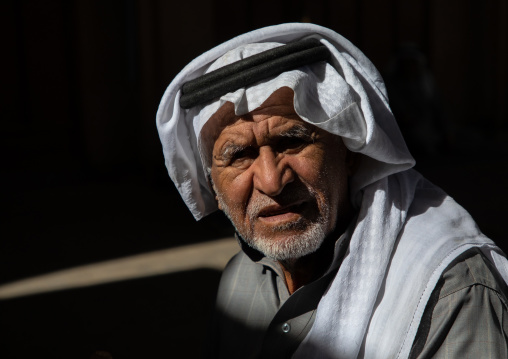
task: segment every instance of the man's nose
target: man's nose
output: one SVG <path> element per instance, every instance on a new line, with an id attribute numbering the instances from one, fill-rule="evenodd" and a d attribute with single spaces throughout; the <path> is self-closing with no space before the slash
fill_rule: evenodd
<path id="1" fill-rule="evenodd" d="M 276 155 L 272 149 L 262 147 L 260 150 L 259 155 L 253 165 L 254 165 L 253 184 L 255 189 L 263 193 L 268 196 L 275 196 L 281 193 L 283 189 L 286 185 L 294 180 L 294 172 L 281 155 L 277 159 Z"/>

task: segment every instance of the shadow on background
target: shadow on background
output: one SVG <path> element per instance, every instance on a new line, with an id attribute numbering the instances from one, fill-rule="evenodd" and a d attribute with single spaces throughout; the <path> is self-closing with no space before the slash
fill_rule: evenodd
<path id="1" fill-rule="evenodd" d="M 220 271 L 208 270 L 190 271 L 105 285 L 9 300 L 0 302 L 0 328 L 2 335 L 2 357 L 12 359 L 40 358 L 87 359 L 95 352 L 100 350 L 110 352 L 113 358 L 133 359 L 146 358 L 197 358 L 201 357 L 220 275 Z"/>

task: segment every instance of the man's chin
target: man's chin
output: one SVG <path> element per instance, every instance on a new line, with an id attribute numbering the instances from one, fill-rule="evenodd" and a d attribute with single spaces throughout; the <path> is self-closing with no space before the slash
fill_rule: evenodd
<path id="1" fill-rule="evenodd" d="M 248 245 L 264 254 L 266 256 L 274 260 L 281 261 L 300 258 L 315 252 L 319 249 L 323 242 L 326 235 L 324 227 L 321 223 L 317 223 L 303 231 L 288 230 L 286 234 L 280 232 L 270 235 L 247 236 L 243 237 Z"/>

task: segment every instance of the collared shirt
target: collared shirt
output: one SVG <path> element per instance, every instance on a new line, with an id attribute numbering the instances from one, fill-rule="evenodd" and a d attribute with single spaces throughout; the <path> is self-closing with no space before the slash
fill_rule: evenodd
<path id="1" fill-rule="evenodd" d="M 258 259 L 253 256 L 249 257 L 243 251 L 234 256 L 224 270 L 218 292 L 213 343 L 214 348 L 211 357 L 226 358 L 286 358 L 292 354 L 311 328 L 315 318 L 315 311 L 324 292 L 335 275 L 340 263 L 346 252 L 353 227 L 352 224 L 336 242 L 334 258 L 329 268 L 322 277 L 300 288 L 290 296 L 280 264 L 264 256 Z"/>
<path id="2" fill-rule="evenodd" d="M 347 249 L 347 234 L 339 239 L 333 264 L 322 277 L 289 295 L 282 271 L 277 263 L 265 258 L 255 262 L 242 252 L 236 255 L 225 269 L 218 292 L 217 309 L 212 337 L 213 348 L 208 357 L 223 358 L 289 358 L 312 327 L 317 306 L 321 297 L 333 278 Z M 508 358 L 507 339 L 508 328 L 507 313 L 506 286 L 478 249 L 471 249 L 458 258 L 443 274 L 427 306 L 412 349 L 410 358 L 455 358 L 467 356 L 472 357 Z"/>

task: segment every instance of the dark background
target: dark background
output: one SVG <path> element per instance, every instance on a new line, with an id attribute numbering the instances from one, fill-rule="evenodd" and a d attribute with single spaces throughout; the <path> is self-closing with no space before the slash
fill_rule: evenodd
<path id="1" fill-rule="evenodd" d="M 440 138 L 428 152 L 416 143 L 408 143 L 418 162 L 417 169 L 448 192 L 474 216 L 483 232 L 506 250 L 507 183 L 508 85 L 508 5 L 506 0 L 472 1 L 276 0 L 240 1 L 226 0 L 190 1 L 136 0 L 120 1 L 78 0 L 3 1 L 0 6 L 0 29 L 2 56 L 0 148 L 1 174 L 0 284 L 77 265 L 221 237 L 232 233 L 219 214 L 195 224 L 167 175 L 155 126 L 155 115 L 160 98 L 170 81 L 189 61 L 211 47 L 241 33 L 267 25 L 307 20 L 336 30 L 357 45 L 389 79 L 399 48 L 419 48 L 419 68 L 435 81 L 430 138 Z M 89 358 L 95 350 L 107 350 L 116 358 L 196 357 L 201 350 L 206 325 L 220 273 L 205 269 L 125 282 L 0 301 L 0 350 L 2 358 Z M 409 56 L 409 73 L 416 71 L 414 57 Z M 402 116 L 409 131 L 416 127 Z"/>

